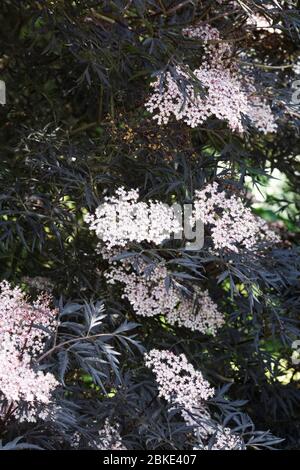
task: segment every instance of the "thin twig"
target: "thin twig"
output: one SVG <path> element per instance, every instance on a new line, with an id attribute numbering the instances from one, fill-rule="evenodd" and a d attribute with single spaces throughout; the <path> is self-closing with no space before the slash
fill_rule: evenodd
<path id="1" fill-rule="evenodd" d="M 294 67 L 294 64 L 290 64 L 278 66 L 267 65 L 263 64 L 253 63 L 248 62 L 239 60 L 237 60 L 237 62 L 243 65 L 254 66 L 259 68 L 268 69 L 273 70 L 271 69 L 277 70 L 281 70 Z"/>
<path id="2" fill-rule="evenodd" d="M 64 342 L 57 345 L 53 347 L 49 350 L 40 356 L 37 360 L 37 362 L 39 362 L 43 360 L 46 357 L 51 354 L 56 350 L 69 344 L 72 344 L 78 341 L 82 341 L 94 339 L 103 336 L 114 336 L 114 333 L 110 334 L 106 333 L 101 333 L 103 334 L 90 335 L 92 336 L 85 337 L 75 338 Z"/>

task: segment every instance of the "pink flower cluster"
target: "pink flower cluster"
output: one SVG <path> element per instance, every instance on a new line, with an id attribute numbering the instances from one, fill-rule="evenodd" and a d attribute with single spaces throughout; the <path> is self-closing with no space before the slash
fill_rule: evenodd
<path id="1" fill-rule="evenodd" d="M 45 341 L 55 329 L 57 325 L 57 311 L 50 308 L 50 298 L 46 295 L 40 295 L 32 304 L 28 303 L 25 295 L 19 287 L 13 288 L 5 281 L 0 284 L 0 335 L 7 333 L 11 338 L 19 351 L 26 349 L 34 356 L 43 351 Z"/>
<path id="2" fill-rule="evenodd" d="M 204 52 L 205 52 L 204 59 L 205 64 L 209 65 L 221 66 L 224 61 L 232 54 L 232 49 L 229 43 L 221 39 L 220 33 L 217 29 L 210 26 L 209 24 L 201 22 L 196 26 L 186 28 L 182 30 L 183 35 L 189 38 L 194 39 L 199 39 L 203 42 Z"/>
<path id="3" fill-rule="evenodd" d="M 155 375 L 159 390 L 159 396 L 163 398 L 171 404 L 176 404 L 181 406 L 184 410 L 193 412 L 195 408 L 203 406 L 205 402 L 214 395 L 214 390 L 210 385 L 203 377 L 201 372 L 195 370 L 184 354 L 176 355 L 169 351 L 165 350 L 153 349 L 145 355 L 145 365 L 151 369 Z"/>
<path id="4" fill-rule="evenodd" d="M 200 96 L 192 84 L 185 85 L 185 97 L 182 93 L 182 90 L 170 72 L 166 72 L 163 91 L 160 91 L 160 79 L 156 80 L 152 85 L 154 89 L 153 93 L 147 102 L 146 107 L 154 116 L 159 125 L 168 123 L 172 115 L 178 120 L 182 120 L 192 128 L 199 126 L 208 118 L 213 115 L 221 120 L 227 121 L 232 130 L 242 133 L 244 129 L 244 118 L 247 117 L 256 128 L 264 133 L 275 132 L 276 126 L 270 106 L 264 101 L 255 96 L 249 96 L 246 92 L 237 76 L 232 73 L 229 69 L 204 66 L 198 69 L 193 70 L 193 74 L 207 90 L 206 97 Z M 184 79 L 189 80 L 189 74 L 178 67 L 176 72 Z"/>
<path id="5" fill-rule="evenodd" d="M 208 290 L 202 290 L 196 288 L 192 299 L 186 298 L 181 298 L 178 308 L 169 312 L 166 318 L 170 324 L 176 324 L 180 327 L 184 327 L 194 331 L 198 331 L 204 334 L 210 334 L 215 336 L 218 330 L 223 326 L 225 321 L 224 316 L 219 310 L 217 306 L 210 296 Z"/>
<path id="6" fill-rule="evenodd" d="M 48 412 L 44 410 L 50 405 L 52 393 L 58 384 L 52 373 L 45 373 L 32 367 L 34 360 L 43 350 L 45 341 L 57 326 L 57 311 L 50 308 L 50 301 L 48 297 L 41 295 L 33 304 L 29 303 L 24 294 L 18 287 L 13 288 L 5 281 L 0 284 L 0 382 L 1 416 L 5 416 L 9 412 L 20 421 L 35 421 L 37 417 L 44 419 Z"/>
<path id="7" fill-rule="evenodd" d="M 149 353 L 145 354 L 145 365 L 151 369 L 155 375 L 158 386 L 159 396 L 163 398 L 172 405 L 178 405 L 182 408 L 181 415 L 188 425 L 195 426 L 194 435 L 198 441 L 194 448 L 196 450 L 232 450 L 243 449 L 244 445 L 241 439 L 228 428 L 225 428 L 218 424 L 214 425 L 210 424 L 210 415 L 206 401 L 214 395 L 214 390 L 203 376 L 201 372 L 194 369 L 193 365 L 189 362 L 184 354 L 176 355 L 168 350 L 162 350 L 152 349 Z M 197 427 L 197 418 L 202 418 L 202 423 L 200 427 Z M 210 444 L 203 444 L 203 442 L 210 442 Z"/>
<path id="8" fill-rule="evenodd" d="M 110 284 L 114 284 L 118 281 L 124 285 L 123 298 L 127 298 L 137 315 L 148 317 L 159 315 L 164 315 L 168 323 L 191 329 L 193 331 L 199 331 L 205 334 L 209 333 L 215 335 L 217 330 L 224 324 L 224 317 L 219 311 L 217 306 L 210 297 L 208 291 L 195 290 L 193 299 L 182 296 L 177 288 L 172 284 L 167 288 L 166 283 L 168 272 L 164 264 L 157 265 L 150 270 L 144 262 L 137 265 L 129 259 L 124 259 L 117 265 L 113 265 L 109 271 L 104 274 Z"/>
<path id="9" fill-rule="evenodd" d="M 175 309 L 179 301 L 179 297 L 173 288 L 167 290 L 164 282 L 167 276 L 167 271 L 164 265 L 158 266 L 151 271 L 147 272 L 146 264 L 142 264 L 138 269 L 134 269 L 133 263 L 129 260 L 122 260 L 119 266 L 113 266 L 105 275 L 110 284 L 114 284 L 117 282 L 124 284 L 123 298 L 127 298 L 137 314 L 146 317 L 150 317 L 161 314 L 166 314 Z"/>
<path id="10" fill-rule="evenodd" d="M 12 339 L 7 335 L 1 338 L 0 357 L 0 397 L 6 401 L 2 403 L 1 416 L 5 416 L 9 410 L 13 410 L 13 415 L 19 422 L 26 421 L 36 421 L 38 413 L 39 420 L 48 417 L 49 412 L 48 408 L 51 403 L 51 398 L 53 390 L 57 387 L 58 383 L 52 374 L 33 370 L 32 365 L 32 356 L 27 352 L 23 352 L 21 356 Z M 26 405 L 24 409 L 22 405 Z"/>
<path id="11" fill-rule="evenodd" d="M 221 39 L 218 30 L 202 23 L 195 27 L 183 29 L 183 34 L 191 38 L 200 38 L 203 42 L 205 53 L 201 66 L 193 71 L 193 75 L 206 90 L 206 95 L 199 94 L 192 82 L 188 71 L 182 67 L 176 67 L 176 72 L 181 78 L 179 83 L 169 71 L 164 76 L 163 88 L 161 91 L 161 80 L 157 79 L 152 83 L 153 91 L 145 106 L 149 112 L 153 113 L 153 118 L 157 120 L 158 124 L 167 124 L 172 116 L 183 121 L 191 127 L 196 127 L 202 124 L 210 115 L 227 122 L 230 128 L 241 133 L 244 131 L 245 120 L 246 116 L 253 126 L 264 133 L 275 132 L 276 126 L 270 106 L 262 99 L 258 97 L 254 85 L 244 81 L 242 77 L 237 73 L 236 68 L 229 60 L 231 49 L 230 45 Z M 183 94 L 183 81 L 186 82 Z"/>
<path id="12" fill-rule="evenodd" d="M 277 242 L 278 238 L 275 233 L 268 229 L 266 222 L 253 214 L 249 208 L 245 207 L 241 199 L 233 194 L 230 196 L 224 191 L 220 190 L 219 183 L 213 182 L 201 190 L 195 192 L 194 206 L 195 208 L 193 216 L 209 226 L 214 248 L 218 250 L 226 248 L 237 253 L 241 249 L 254 249 L 260 241 Z"/>

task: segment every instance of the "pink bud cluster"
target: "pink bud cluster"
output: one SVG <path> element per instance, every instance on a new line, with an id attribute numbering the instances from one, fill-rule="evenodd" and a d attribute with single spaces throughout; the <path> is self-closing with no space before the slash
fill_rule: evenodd
<path id="1" fill-rule="evenodd" d="M 196 290 L 192 299 L 181 295 L 178 289 L 172 284 L 167 287 L 168 272 L 166 267 L 163 263 L 150 269 L 144 262 L 137 266 L 129 259 L 121 260 L 118 266 L 116 263 L 104 274 L 110 284 L 114 284 L 118 281 L 124 285 L 122 297 L 128 299 L 136 314 L 146 317 L 152 317 L 158 315 L 164 315 L 168 323 L 170 324 L 188 328 L 194 331 L 199 331 L 204 334 L 211 334 L 215 335 L 217 331 L 224 323 L 224 317 L 219 311 L 217 306 L 210 297 L 208 291 Z"/>
<path id="2" fill-rule="evenodd" d="M 240 249 L 255 249 L 257 245 L 260 241 L 277 242 L 278 238 L 275 233 L 268 229 L 267 223 L 253 214 L 249 208 L 245 207 L 241 199 L 233 194 L 229 196 L 225 191 L 220 190 L 218 183 L 213 182 L 201 190 L 195 191 L 194 208 L 194 217 L 201 220 L 205 224 L 209 225 L 211 237 L 216 250 L 225 248 L 237 253 Z"/>
<path id="3" fill-rule="evenodd" d="M 45 341 L 51 334 L 57 326 L 57 311 L 50 308 L 50 299 L 43 294 L 31 305 L 25 295 L 18 287 L 13 288 L 5 281 L 0 284 L 0 386 L 1 416 L 12 415 L 20 421 L 34 421 L 38 418 L 45 419 L 48 413 L 46 409 L 51 403 L 52 393 L 58 384 L 52 373 L 45 373 L 34 368 L 34 361 L 43 350 Z"/>
<path id="4" fill-rule="evenodd" d="M 227 122 L 231 130 L 241 133 L 245 130 L 245 117 L 260 131 L 264 133 L 274 132 L 277 127 L 270 107 L 265 100 L 259 97 L 253 84 L 246 83 L 236 70 L 234 63 L 229 61 L 232 51 L 230 45 L 221 39 L 218 30 L 202 23 L 197 26 L 183 29 L 183 34 L 191 38 L 198 38 L 202 40 L 205 52 L 203 61 L 200 67 L 193 70 L 193 74 L 206 91 L 205 97 L 199 93 L 191 81 L 191 75 L 186 68 L 176 66 L 176 73 L 180 78 L 180 82 L 168 71 L 164 77 L 163 87 L 161 91 L 161 79 L 156 79 L 152 84 L 153 92 L 145 105 L 148 111 L 152 113 L 159 125 L 167 124 L 172 116 L 177 120 L 182 120 L 192 128 L 201 125 L 207 118 L 214 116 Z M 183 94 L 183 81 L 185 83 Z"/>

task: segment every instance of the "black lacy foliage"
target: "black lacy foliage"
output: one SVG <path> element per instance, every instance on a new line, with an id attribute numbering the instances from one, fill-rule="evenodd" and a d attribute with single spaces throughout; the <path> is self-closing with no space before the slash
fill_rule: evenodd
<path id="1" fill-rule="evenodd" d="M 266 1 L 102 0 L 43 0 L 2 0 L 0 9 L 1 27 L 0 79 L 6 82 L 7 102 L 0 110 L 1 131 L 0 182 L 0 239 L 1 279 L 26 287 L 26 278 L 45 277 L 54 285 L 53 298 L 60 311 L 60 326 L 54 346 L 47 349 L 41 361 L 43 368 L 55 374 L 61 385 L 56 391 L 57 415 L 54 422 L 21 423 L 1 420 L 2 449 L 37 448 L 64 449 L 71 447 L 75 434 L 80 433 L 80 448 L 97 448 L 97 437 L 107 418 L 117 426 L 127 449 L 193 449 L 193 430 L 186 426 L 179 411 L 171 408 L 160 398 L 154 376 L 144 365 L 143 352 L 154 348 L 171 350 L 177 354 L 184 353 L 190 361 L 218 391 L 210 404 L 212 423 L 224 423 L 244 437 L 245 443 L 255 448 L 264 447 L 300 448 L 300 419 L 299 366 L 292 363 L 292 341 L 300 339 L 299 322 L 300 266 L 298 221 L 300 172 L 299 107 L 292 102 L 292 84 L 297 78 L 295 64 L 299 53 L 300 17 L 295 1 Z M 182 203 L 190 201 L 196 189 L 201 189 L 206 182 L 218 181 L 229 191 L 247 196 L 245 180 L 264 184 L 272 169 L 279 169 L 287 178 L 289 193 L 278 202 L 288 216 L 278 216 L 277 229 L 282 241 L 258 255 L 252 252 L 210 252 L 208 243 L 201 251 L 187 251 L 173 241 L 162 249 L 150 244 L 129 246 L 131 253 L 141 253 L 149 261 L 167 260 L 178 282 L 188 288 L 200 281 L 226 316 L 226 323 L 215 336 L 205 335 L 184 328 L 166 327 L 161 317 L 145 318 L 136 315 L 118 288 L 106 285 L 103 274 L 107 264 L 96 251 L 97 239 L 83 220 L 84 213 L 93 211 L 107 194 L 113 194 L 117 187 L 139 188 L 141 197 Z M 232 132 L 225 123 L 211 116 L 201 127 L 192 129 L 182 122 L 174 120 L 160 127 L 143 106 L 150 94 L 153 75 L 168 71 L 176 75 L 175 66 L 183 63 L 195 68 L 203 54 L 203 42 L 183 37 L 182 28 L 204 21 L 217 28 L 232 45 L 242 74 L 255 75 L 261 93 L 271 99 L 278 126 L 277 133 L 264 135 L 250 128 L 242 135 Z M 280 34 L 255 28 L 247 23 L 249 12 L 262 15 L 281 30 Z M 35 289 L 27 286 L 30 294 L 35 295 Z"/>

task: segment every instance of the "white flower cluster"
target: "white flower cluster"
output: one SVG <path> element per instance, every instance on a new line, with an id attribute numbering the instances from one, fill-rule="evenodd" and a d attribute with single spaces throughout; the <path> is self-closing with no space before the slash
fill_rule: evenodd
<path id="1" fill-rule="evenodd" d="M 43 349 L 45 341 L 57 325 L 57 311 L 50 308 L 48 297 L 41 295 L 34 304 L 29 304 L 23 292 L 18 288 L 11 288 L 7 282 L 2 282 L 0 286 L 0 388 L 1 412 L 2 416 L 12 415 L 20 421 L 36 421 L 37 417 L 44 420 L 48 414 L 47 409 L 51 403 L 52 394 L 58 383 L 52 374 L 33 369 L 32 362 Z"/>
<path id="2" fill-rule="evenodd" d="M 160 77 L 152 83 L 153 91 L 145 106 L 153 114 L 153 118 L 157 120 L 158 124 L 167 124 L 172 115 L 178 120 L 182 120 L 191 127 L 196 127 L 202 124 L 209 116 L 214 116 L 221 120 L 227 121 L 230 128 L 234 131 L 243 132 L 245 125 L 245 117 L 249 120 L 253 126 L 264 133 L 274 132 L 277 128 L 270 106 L 262 99 L 257 96 L 256 90 L 253 84 L 245 84 L 232 65 L 228 67 L 228 58 L 232 49 L 227 42 L 221 40 L 219 33 L 216 29 L 204 24 L 200 24 L 194 28 L 187 28 L 183 30 L 183 34 L 189 37 L 203 39 L 205 54 L 202 66 L 192 71 L 194 75 L 206 90 L 206 96 L 199 93 L 191 82 L 189 74 L 181 67 L 176 67 L 176 72 L 180 79 L 180 84 L 168 71 L 164 77 L 163 87 L 162 91 Z M 183 94 L 183 81 L 186 82 Z"/>
<path id="3" fill-rule="evenodd" d="M 182 228 L 171 207 L 158 201 L 138 202 L 139 196 L 139 191 L 133 189 L 127 192 L 122 186 L 116 190 L 116 195 L 105 198 L 105 202 L 98 207 L 94 215 L 89 214 L 85 217 L 85 221 L 90 224 L 90 230 L 94 230 L 97 236 L 104 241 L 109 248 L 116 246 L 126 246 L 127 242 L 134 241 L 139 242 L 144 241 L 153 242 L 158 244 L 170 237 L 170 233 L 177 232 Z"/>
<path id="4" fill-rule="evenodd" d="M 214 395 L 214 388 L 210 386 L 209 382 L 204 379 L 200 371 L 196 371 L 184 354 L 176 355 L 169 351 L 153 349 L 145 355 L 145 365 L 151 369 L 155 375 L 158 384 L 159 396 L 163 398 L 172 405 L 178 405 L 182 408 L 181 415 L 188 425 L 195 426 L 194 434 L 198 441 L 194 449 L 197 450 L 232 450 L 243 449 L 244 445 L 239 436 L 233 434 L 229 428 L 225 428 L 219 425 L 213 427 L 209 422 L 210 416 L 206 401 Z M 200 428 L 197 428 L 197 418 L 202 418 L 202 424 Z"/>
<path id="5" fill-rule="evenodd" d="M 215 250 L 226 248 L 237 253 L 241 249 L 254 249 L 260 241 L 277 242 L 278 238 L 275 233 L 268 229 L 266 222 L 253 214 L 249 208 L 245 207 L 241 199 L 233 194 L 230 196 L 224 191 L 220 191 L 219 183 L 213 182 L 201 190 L 195 192 L 194 206 L 195 208 L 193 216 L 197 219 L 200 218 L 204 224 L 209 224 L 211 235 Z"/>
<path id="6" fill-rule="evenodd" d="M 165 280 L 167 276 L 167 271 L 165 266 L 158 266 L 149 271 L 144 263 L 135 271 L 133 264 L 130 260 L 122 260 L 119 266 L 114 266 L 105 275 L 109 283 L 114 285 L 116 281 L 124 284 L 123 298 L 127 298 L 137 314 L 146 317 L 150 317 L 161 314 L 167 315 L 169 312 L 176 308 L 179 302 L 179 297 L 174 288 L 170 287 L 167 291 L 165 284 Z"/>
<path id="7" fill-rule="evenodd" d="M 183 297 L 178 290 L 172 284 L 167 287 L 166 283 L 168 276 L 168 272 L 165 265 L 161 264 L 151 268 L 142 262 L 138 267 L 131 259 L 124 259 L 117 265 L 113 265 L 111 269 L 104 274 L 110 284 L 114 284 L 118 281 L 124 285 L 123 298 L 127 298 L 134 310 L 136 314 L 146 317 L 151 317 L 157 315 L 164 315 L 169 324 L 187 327 L 193 331 L 199 331 L 205 334 L 210 333 L 215 335 L 217 331 L 224 323 L 224 318 L 210 297 L 208 291 L 197 290 L 193 299 Z"/>

